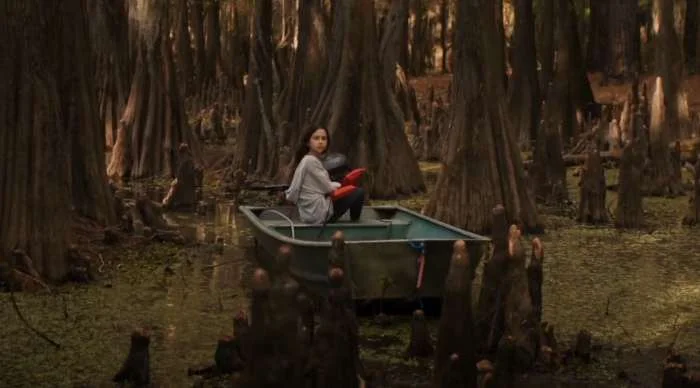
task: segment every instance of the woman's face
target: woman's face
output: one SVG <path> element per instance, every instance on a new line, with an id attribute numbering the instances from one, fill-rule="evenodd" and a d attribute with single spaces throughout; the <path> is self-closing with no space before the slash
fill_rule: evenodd
<path id="1" fill-rule="evenodd" d="M 328 139 L 327 133 L 325 129 L 320 128 L 313 132 L 309 140 L 308 145 L 310 150 L 317 154 L 323 154 L 326 150 Z"/>

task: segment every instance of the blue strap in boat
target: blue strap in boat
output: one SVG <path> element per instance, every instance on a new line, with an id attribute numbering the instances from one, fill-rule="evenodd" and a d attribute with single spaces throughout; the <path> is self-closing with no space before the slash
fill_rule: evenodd
<path id="1" fill-rule="evenodd" d="M 425 243 L 422 241 L 410 241 L 409 244 L 410 247 L 414 249 L 423 254 L 425 253 Z"/>

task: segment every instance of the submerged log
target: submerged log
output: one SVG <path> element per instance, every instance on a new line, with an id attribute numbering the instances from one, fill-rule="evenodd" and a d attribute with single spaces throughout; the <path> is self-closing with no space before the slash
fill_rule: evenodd
<path id="1" fill-rule="evenodd" d="M 432 341 L 423 310 L 414 310 L 411 326 L 411 332 L 410 341 L 406 353 L 408 357 L 428 357 L 432 355 L 434 351 Z"/>
<path id="2" fill-rule="evenodd" d="M 127 357 L 118 373 L 114 376 L 113 381 L 118 383 L 125 382 L 129 382 L 136 386 L 144 386 L 150 384 L 150 371 L 149 352 L 150 338 L 147 332 L 143 329 L 138 329 L 133 332 L 131 336 L 131 344 Z"/>
<path id="3" fill-rule="evenodd" d="M 450 380 L 454 378 L 461 382 L 461 387 L 476 387 L 476 362 L 475 339 L 471 307 L 471 279 L 469 259 L 464 241 L 460 240 L 454 243 L 452 256 L 447 276 L 445 280 L 445 288 L 435 356 L 434 381 L 439 386 L 449 374 Z M 451 366 L 455 361 L 451 358 L 454 353 L 458 354 L 457 367 L 455 372 Z"/>
<path id="4" fill-rule="evenodd" d="M 608 219 L 608 212 L 606 206 L 606 195 L 607 191 L 604 168 L 603 168 L 598 150 L 588 152 L 585 165 L 579 182 L 580 190 L 580 200 L 578 220 L 579 222 L 595 224 L 607 223 Z"/>

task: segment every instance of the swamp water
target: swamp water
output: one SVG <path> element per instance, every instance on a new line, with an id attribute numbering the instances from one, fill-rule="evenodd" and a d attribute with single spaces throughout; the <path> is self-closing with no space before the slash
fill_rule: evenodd
<path id="1" fill-rule="evenodd" d="M 190 387 L 196 379 L 187 375 L 187 368 L 212 361 L 217 339 L 232 332 L 232 315 L 248 306 L 246 283 L 251 272 L 250 235 L 231 203 L 218 201 L 208 216 L 168 213 L 168 221 L 179 224 L 184 234 L 203 243 L 189 248 L 157 243 L 121 247 L 115 252 L 107 252 L 96 270 L 99 280 L 91 285 L 69 285 L 59 288 L 67 303 L 67 318 L 64 314 L 62 299 L 44 292 L 15 294 L 18 306 L 30 324 L 63 346 L 58 350 L 29 331 L 17 317 L 7 293 L 0 294 L 0 387 L 110 387 L 113 374 L 120 368 L 129 348 L 129 335 L 135 326 L 147 327 L 151 334 L 151 378 L 156 387 Z M 520 386 L 593 387 L 659 386 L 663 358 L 670 343 L 697 365 L 700 360 L 700 250 L 697 241 L 700 231 L 681 227 L 678 221 L 685 209 L 686 198 L 644 200 L 651 224 L 646 231 L 619 232 L 612 229 L 580 226 L 567 217 L 547 216 L 548 233 L 542 237 L 545 246 L 544 319 L 554 324 L 560 347 L 566 349 L 580 329 L 591 331 L 595 350 L 593 363 L 569 365 L 555 374 L 533 374 Z M 361 353 L 366 369 L 383 369 L 395 386 L 425 386 L 432 360 L 420 361 L 403 359 L 410 331 L 408 318 L 400 317 L 387 328 L 375 325 L 370 317 L 360 319 Z M 403 206 L 418 208 L 422 201 L 400 201 Z M 437 323 L 432 320 L 430 326 L 435 339 Z M 211 385 L 226 386 L 226 381 L 218 380 Z"/>

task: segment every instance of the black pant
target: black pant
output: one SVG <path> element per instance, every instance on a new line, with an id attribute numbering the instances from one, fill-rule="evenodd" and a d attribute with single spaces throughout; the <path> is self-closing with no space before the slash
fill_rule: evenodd
<path id="1" fill-rule="evenodd" d="M 351 220 L 354 221 L 358 220 L 361 214 L 364 202 L 365 192 L 363 188 L 358 187 L 358 188 L 348 195 L 342 198 L 333 201 L 333 209 L 334 213 L 329 222 L 334 222 L 349 210 Z"/>

